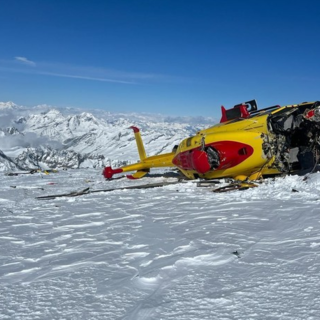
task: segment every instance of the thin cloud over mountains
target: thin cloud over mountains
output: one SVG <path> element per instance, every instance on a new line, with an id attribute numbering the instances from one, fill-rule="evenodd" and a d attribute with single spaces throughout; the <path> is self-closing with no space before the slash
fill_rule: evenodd
<path id="1" fill-rule="evenodd" d="M 183 81 L 182 78 L 161 74 L 138 72 L 130 72 L 110 69 L 103 67 L 84 66 L 54 62 L 36 62 L 26 57 L 21 56 L 17 56 L 12 60 L 0 60 L 0 69 L 11 72 L 32 74 L 56 77 L 70 78 L 93 81 L 106 82 L 124 84 L 142 84 L 148 82 L 170 82 Z"/>

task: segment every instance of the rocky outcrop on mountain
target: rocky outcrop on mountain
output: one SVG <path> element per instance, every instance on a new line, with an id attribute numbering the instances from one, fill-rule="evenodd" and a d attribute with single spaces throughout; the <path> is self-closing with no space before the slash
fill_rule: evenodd
<path id="1" fill-rule="evenodd" d="M 9 171 L 15 170 L 17 169 L 22 170 L 26 169 L 24 167 L 20 167 L 14 160 L 7 156 L 0 150 L 0 171 Z"/>
<path id="2" fill-rule="evenodd" d="M 38 168 L 47 169 L 69 168 L 92 167 L 100 167 L 104 165 L 104 161 L 105 159 L 103 155 L 99 155 L 81 154 L 75 152 L 71 150 L 55 150 L 48 148 L 33 148 L 23 152 L 17 157 L 15 159 L 16 164 L 21 168 L 23 167 L 27 170 L 31 169 L 40 169 Z"/>

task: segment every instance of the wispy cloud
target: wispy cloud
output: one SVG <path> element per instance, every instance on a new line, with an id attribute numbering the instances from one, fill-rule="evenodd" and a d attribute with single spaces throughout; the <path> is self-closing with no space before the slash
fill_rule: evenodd
<path id="1" fill-rule="evenodd" d="M 113 79 L 101 78 L 84 76 L 76 75 L 64 74 L 48 72 L 37 72 L 35 73 L 45 75 L 59 77 L 70 78 L 79 79 L 96 81 L 105 82 L 119 83 L 126 84 L 135 84 L 135 82 L 131 81 L 117 80 Z"/>
<path id="2" fill-rule="evenodd" d="M 85 80 L 92 81 L 96 81 L 109 83 L 128 84 L 135 85 L 158 82 L 162 83 L 183 82 L 187 80 L 182 78 L 166 75 L 154 73 L 134 72 L 130 72 L 110 69 L 102 67 L 84 66 L 69 64 L 65 64 L 54 62 L 43 62 L 39 61 L 35 62 L 25 57 L 17 56 L 12 60 L 6 60 L 0 59 L 0 69 L 8 72 L 23 73 L 38 75 Z"/>
<path id="3" fill-rule="evenodd" d="M 30 60 L 25 57 L 16 56 L 15 59 L 15 60 L 27 65 L 32 66 L 36 66 L 36 63 Z"/>

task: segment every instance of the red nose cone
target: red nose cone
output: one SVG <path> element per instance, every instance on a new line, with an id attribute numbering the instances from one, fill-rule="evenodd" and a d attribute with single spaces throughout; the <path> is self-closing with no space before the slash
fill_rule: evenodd
<path id="1" fill-rule="evenodd" d="M 179 153 L 173 160 L 173 164 L 174 164 L 180 168 L 186 170 L 194 170 L 201 174 L 205 173 L 209 171 L 211 167 L 208 161 L 208 157 L 206 152 L 198 149 L 193 149 L 193 150 L 185 152 Z"/>
<path id="2" fill-rule="evenodd" d="M 203 174 L 209 171 L 211 167 L 208 161 L 208 157 L 206 152 L 196 149 L 192 151 L 191 156 L 192 165 L 194 169 L 195 170 L 199 173 Z"/>

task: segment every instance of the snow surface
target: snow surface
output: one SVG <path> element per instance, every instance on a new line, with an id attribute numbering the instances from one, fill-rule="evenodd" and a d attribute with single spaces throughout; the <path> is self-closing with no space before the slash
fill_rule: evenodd
<path id="1" fill-rule="evenodd" d="M 129 186 L 164 181 L 163 177 L 153 176 L 136 181 L 124 179 L 105 181 L 100 170 L 82 169 L 62 171 L 46 175 L 39 173 L 31 175 L 2 176 L 0 188 L 0 319 L 34 320 L 41 319 L 77 320 L 82 319 L 135 320 L 248 319 L 320 319 L 320 233 L 320 172 L 304 176 L 289 176 L 266 180 L 256 188 L 225 193 L 213 193 L 211 188 L 201 188 L 191 181 L 153 189 L 135 190 L 128 189 L 47 200 L 38 200 L 37 196 L 70 192 L 88 187 L 92 190 Z"/>

